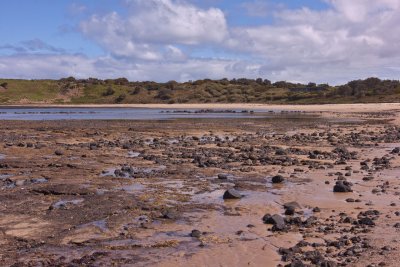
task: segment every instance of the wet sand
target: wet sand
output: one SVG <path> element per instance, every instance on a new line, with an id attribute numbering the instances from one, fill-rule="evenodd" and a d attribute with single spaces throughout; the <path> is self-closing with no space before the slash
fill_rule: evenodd
<path id="1" fill-rule="evenodd" d="M 0 124 L 0 266 L 304 266 L 299 263 L 318 266 L 396 266 L 400 259 L 398 242 L 400 179 L 400 136 L 398 103 L 378 106 L 336 106 L 334 110 L 326 106 L 320 117 L 297 119 L 216 119 L 157 121 L 8 121 Z M 344 183 L 352 192 L 334 193 L 335 182 Z M 227 189 L 234 189 L 241 196 L 237 199 L 222 199 Z M 301 106 L 305 111 L 320 112 L 322 107 Z M 282 183 L 272 183 L 273 176 L 282 175 Z M 288 202 L 297 202 L 289 208 L 284 207 Z"/>

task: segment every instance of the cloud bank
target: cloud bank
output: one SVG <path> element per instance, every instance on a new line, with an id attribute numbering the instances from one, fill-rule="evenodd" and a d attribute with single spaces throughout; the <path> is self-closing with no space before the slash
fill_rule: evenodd
<path id="1" fill-rule="evenodd" d="M 354 79 L 376 76 L 383 78 L 399 79 L 400 61 L 400 21 L 400 0 L 325 0 L 329 7 L 323 10 L 314 10 L 309 8 L 293 9 L 281 7 L 269 10 L 273 5 L 263 5 L 263 9 L 255 10 L 250 1 L 245 1 L 240 6 L 245 14 L 252 6 L 254 15 L 272 17 L 272 23 L 262 25 L 233 27 L 227 21 L 227 14 L 215 7 L 202 8 L 190 2 L 181 0 L 125 0 L 125 10 L 124 14 L 112 11 L 106 14 L 94 14 L 80 22 L 78 29 L 83 36 L 103 49 L 104 55 L 96 58 L 71 54 L 46 44 L 37 39 L 17 46 L 7 45 L 0 48 L 14 51 L 6 56 L 0 56 L 0 74 L 4 77 L 27 78 L 57 78 L 65 76 L 110 78 L 124 76 L 131 80 L 182 81 L 206 78 L 230 78 L 245 77 L 252 78 L 261 77 L 273 80 L 283 80 L 305 82 L 312 81 L 335 84 Z M 252 4 L 260 4 L 259 0 Z"/>

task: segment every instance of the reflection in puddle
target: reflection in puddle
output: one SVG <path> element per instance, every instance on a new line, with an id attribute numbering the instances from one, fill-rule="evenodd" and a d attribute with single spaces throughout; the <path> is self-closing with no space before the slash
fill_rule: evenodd
<path id="1" fill-rule="evenodd" d="M 48 179 L 44 178 L 32 178 L 34 179 L 30 179 L 30 183 L 37 184 L 45 183 L 48 182 Z"/>
<path id="2" fill-rule="evenodd" d="M 104 169 L 100 175 L 102 177 L 106 177 L 125 178 L 134 178 L 134 175 L 138 175 L 142 174 L 147 175 L 155 173 L 160 172 L 166 169 L 167 167 L 163 165 L 159 165 L 161 166 L 149 167 L 141 167 L 123 166 L 120 168 L 109 168 L 105 170 Z"/>
<path id="3" fill-rule="evenodd" d="M 119 189 L 121 189 L 129 193 L 131 193 L 142 192 L 145 188 L 146 190 L 146 186 L 142 184 L 138 183 L 134 183 L 136 184 L 123 186 Z"/>
<path id="4" fill-rule="evenodd" d="M 77 227 L 78 229 L 83 228 L 89 227 L 93 226 L 100 229 L 101 231 L 105 232 L 109 231 L 108 226 L 107 228 L 107 223 L 105 219 L 101 220 L 95 221 L 85 224 L 81 225 Z"/>
<path id="5" fill-rule="evenodd" d="M 72 205 L 77 205 L 83 202 L 85 200 L 83 199 L 77 199 L 75 200 L 61 200 L 55 203 L 50 207 L 53 209 L 67 209 Z"/>
<path id="6" fill-rule="evenodd" d="M 12 177 L 12 175 L 6 174 L 0 174 L 0 180 L 4 180 L 8 178 Z"/>
<path id="7" fill-rule="evenodd" d="M 131 158 L 135 158 L 139 156 L 140 154 L 140 152 L 135 152 L 131 151 L 129 152 L 128 153 L 128 157 Z"/>

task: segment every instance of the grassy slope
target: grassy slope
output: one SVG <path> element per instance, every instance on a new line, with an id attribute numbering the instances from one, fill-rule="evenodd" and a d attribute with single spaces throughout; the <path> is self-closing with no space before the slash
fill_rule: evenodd
<path id="1" fill-rule="evenodd" d="M 8 84 L 8 90 L 0 90 L 0 103 L 15 103 L 24 99 L 26 99 L 32 102 L 44 102 L 51 99 L 55 98 L 59 91 L 57 87 L 57 82 L 50 80 L 38 80 L 34 81 L 24 80 L 14 80 L 0 79 L 0 84 L 7 82 Z"/>
<path id="2" fill-rule="evenodd" d="M 144 83 L 132 83 L 124 85 L 119 85 L 110 83 L 94 84 L 80 84 L 73 83 L 80 93 L 77 95 L 68 95 L 68 91 L 69 83 L 52 80 L 12 80 L 0 79 L 0 84 L 6 82 L 8 85 L 6 90 L 0 88 L 0 104 L 58 103 L 83 104 L 142 103 L 266 103 L 301 104 L 338 103 L 359 103 L 382 102 L 400 102 L 400 92 L 397 90 L 391 94 L 379 95 L 371 95 L 360 98 L 352 96 L 343 97 L 335 96 L 325 97 L 317 93 L 290 93 L 288 89 L 280 88 L 270 88 L 256 84 L 249 85 L 231 84 L 222 84 L 218 82 L 211 81 L 195 84 L 187 83 L 177 84 L 173 90 L 167 89 L 165 84 L 157 84 L 153 83 L 153 88 L 149 90 L 148 85 Z M 114 90 L 114 94 L 107 96 L 102 95 L 110 87 Z M 166 92 L 167 97 L 163 98 L 159 95 L 160 90 Z M 115 100 L 121 95 L 126 95 L 122 101 Z M 136 87 L 140 88 L 139 93 L 133 94 L 132 93 Z M 325 92 L 329 94 L 329 90 L 336 90 L 332 88 Z"/>

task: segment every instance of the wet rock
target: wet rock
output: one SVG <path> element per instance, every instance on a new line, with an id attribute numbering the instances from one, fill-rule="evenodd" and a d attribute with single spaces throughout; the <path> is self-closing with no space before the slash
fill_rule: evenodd
<path id="1" fill-rule="evenodd" d="M 359 224 L 364 225 L 373 226 L 375 225 L 374 221 L 371 218 L 365 217 L 358 220 L 358 222 Z"/>
<path id="2" fill-rule="evenodd" d="M 301 261 L 299 260 L 295 260 L 297 261 L 293 261 L 292 263 L 285 265 L 285 267 L 306 267 L 308 266 Z"/>
<path id="3" fill-rule="evenodd" d="M 242 196 L 237 190 L 233 189 L 229 189 L 226 191 L 225 192 L 223 196 L 223 199 L 238 199 L 242 198 Z"/>
<path id="4" fill-rule="evenodd" d="M 337 181 L 336 184 L 333 189 L 334 192 L 340 192 L 342 193 L 347 192 L 353 192 L 353 190 L 351 188 L 351 184 L 349 182 L 345 181 Z"/>
<path id="5" fill-rule="evenodd" d="M 312 217 L 307 218 L 304 222 L 303 224 L 307 227 L 309 227 L 317 223 L 318 222 L 318 218 L 314 216 L 310 216 Z"/>
<path id="6" fill-rule="evenodd" d="M 172 209 L 167 209 L 162 211 L 161 212 L 161 216 L 162 214 L 161 218 L 172 220 L 174 220 L 178 218 L 178 214 L 176 210 Z"/>
<path id="7" fill-rule="evenodd" d="M 293 207 L 289 207 L 285 209 L 285 215 L 290 215 L 288 216 L 293 215 L 295 214 L 295 208 Z"/>
<path id="8" fill-rule="evenodd" d="M 54 155 L 60 156 L 64 155 L 64 152 L 60 150 L 56 150 L 54 153 L 56 154 Z"/>
<path id="9" fill-rule="evenodd" d="M 223 180 L 227 180 L 228 178 L 228 174 L 220 173 L 222 174 L 218 174 L 218 179 Z"/>
<path id="10" fill-rule="evenodd" d="M 202 234 L 201 231 L 200 231 L 196 229 L 194 229 L 190 234 L 190 236 L 196 238 L 200 238 Z"/>
<path id="11" fill-rule="evenodd" d="M 293 214 L 297 211 L 295 210 L 301 209 L 301 206 L 296 202 L 288 202 L 283 205 L 285 210 L 285 215 L 295 215 Z"/>
<path id="12" fill-rule="evenodd" d="M 285 179 L 284 178 L 282 175 L 277 175 L 273 177 L 272 178 L 272 183 L 276 184 L 279 183 L 283 183 Z"/>
<path id="13" fill-rule="evenodd" d="M 394 148 L 391 152 L 391 154 L 396 154 L 400 153 L 400 147 L 398 147 Z"/>
<path id="14" fill-rule="evenodd" d="M 262 220 L 267 224 L 272 224 L 273 226 L 272 231 L 282 231 L 286 229 L 286 226 L 285 221 L 283 217 L 277 214 L 271 216 L 270 214 L 267 214 L 263 216 Z"/>
<path id="15" fill-rule="evenodd" d="M 370 181 L 374 179 L 374 177 L 372 176 L 366 176 L 361 179 L 364 181 Z"/>
<path id="16" fill-rule="evenodd" d="M 39 194 L 48 195 L 90 195 L 94 193 L 85 188 L 81 188 L 80 186 L 73 185 L 75 186 L 69 185 L 48 185 L 50 186 L 46 186 L 32 190 L 32 192 Z"/>
<path id="17" fill-rule="evenodd" d="M 281 148 L 280 148 L 276 150 L 275 153 L 277 155 L 286 155 L 287 154 L 285 150 Z"/>
<path id="18" fill-rule="evenodd" d="M 300 209 L 302 208 L 300 204 L 298 202 L 292 201 L 293 202 L 288 202 L 283 205 L 285 209 L 289 208 Z"/>
<path id="19" fill-rule="evenodd" d="M 322 252 L 316 251 L 307 251 L 309 252 L 305 252 L 304 258 L 308 261 L 312 261 L 310 262 L 317 266 L 325 266 L 329 267 L 333 266 L 337 266 L 335 262 L 326 260 L 321 253 Z"/>
<path id="20" fill-rule="evenodd" d="M 315 213 L 320 212 L 321 212 L 321 209 L 318 207 L 314 207 L 312 211 Z"/>

